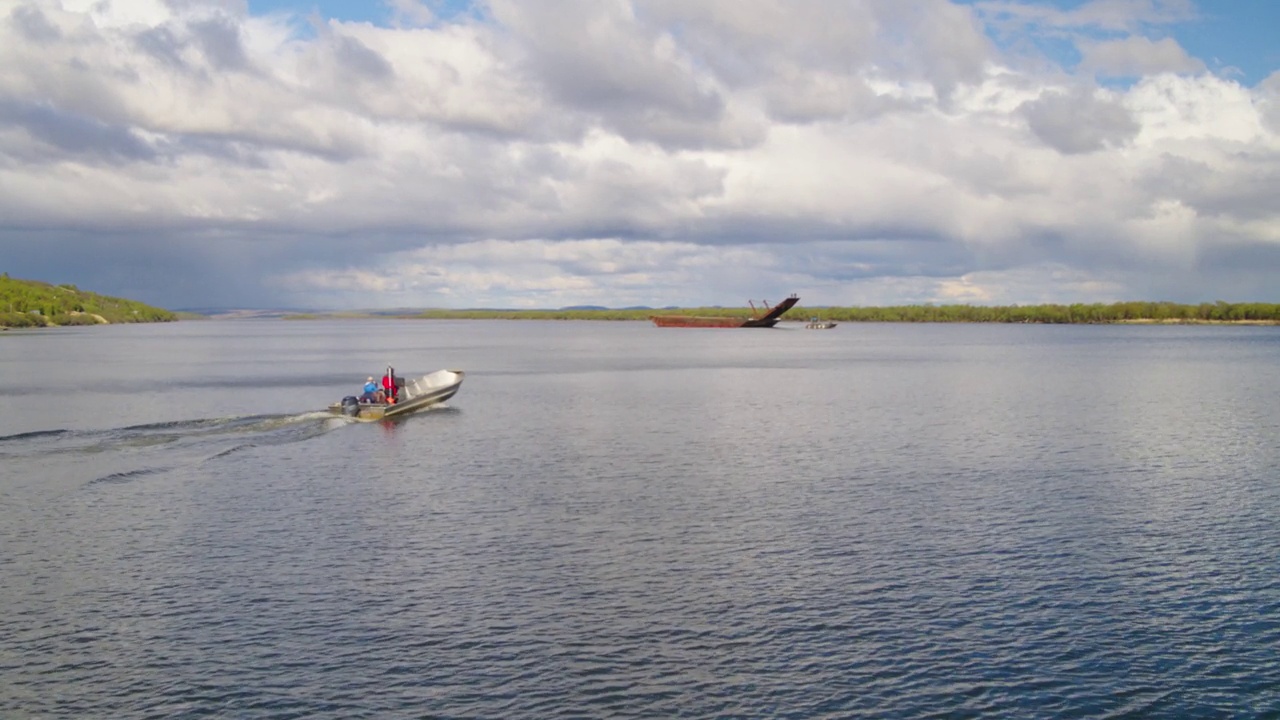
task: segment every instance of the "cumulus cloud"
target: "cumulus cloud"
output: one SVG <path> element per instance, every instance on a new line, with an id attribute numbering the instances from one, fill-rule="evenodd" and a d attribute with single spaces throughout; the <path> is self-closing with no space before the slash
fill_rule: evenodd
<path id="1" fill-rule="evenodd" d="M 1199 17 L 1191 2 L 1098 0 L 1068 9 L 1031 2 L 707 0 L 530 1 L 492 0 L 447 18 L 420 0 L 390 1 L 385 24 L 253 12 L 240 0 L 0 0 L 0 262 L 11 275 L 67 282 L 168 305 L 503 306 L 718 304 L 796 292 L 812 304 L 1087 301 L 1144 297 L 1196 300 L 1271 290 L 1280 242 L 1280 85 L 1274 76 L 1253 88 L 1209 73 L 1167 31 Z M 1036 52 L 1037 41 L 1053 34 L 1081 50 L 1078 64 Z"/>

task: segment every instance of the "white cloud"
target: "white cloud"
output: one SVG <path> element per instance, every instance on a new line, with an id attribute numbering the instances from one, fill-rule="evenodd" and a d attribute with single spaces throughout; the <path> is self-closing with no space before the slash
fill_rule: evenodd
<path id="1" fill-rule="evenodd" d="M 1166 75 L 1156 75 L 1142 80 L 1125 94 L 1125 102 L 1133 114 L 1141 120 L 1141 130 L 1134 142 L 1144 146 L 1181 141 L 1202 141 L 1201 143 L 1185 142 L 1167 149 L 1175 156 L 1196 156 L 1203 152 L 1216 152 L 1223 143 L 1258 144 L 1260 148 L 1275 148 L 1280 136 L 1266 126 L 1266 92 L 1247 89 L 1235 82 L 1210 76 L 1189 78 Z"/>

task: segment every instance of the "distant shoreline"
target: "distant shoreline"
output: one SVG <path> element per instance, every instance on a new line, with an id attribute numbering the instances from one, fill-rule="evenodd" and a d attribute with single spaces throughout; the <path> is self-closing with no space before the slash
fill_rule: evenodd
<path id="1" fill-rule="evenodd" d="M 786 314 L 780 323 L 805 323 L 813 319 L 839 324 L 884 323 L 1073 324 L 1280 326 L 1280 304 L 1223 302 L 1186 305 L 1164 302 L 1124 302 L 1109 304 L 1010 306 L 926 305 L 871 307 L 796 307 Z M 57 326 L 144 321 L 244 319 L 325 320 L 514 320 L 647 321 L 655 315 L 709 316 L 748 319 L 754 315 L 746 308 L 703 307 L 699 308 L 658 308 L 636 307 L 618 309 L 577 307 L 557 309 L 450 309 L 346 310 L 303 312 L 279 310 L 241 310 L 218 313 L 166 313 L 161 317 L 145 319 L 131 313 L 125 319 L 75 311 L 54 317 L 39 317 L 49 326 Z M 33 319 L 25 315 L 19 319 L 26 321 Z"/>
<path id="2" fill-rule="evenodd" d="M 1228 303 L 1222 301 L 1192 305 L 1169 302 L 1126 301 L 1107 304 L 1093 303 L 995 306 L 953 305 L 917 305 L 866 307 L 806 307 L 798 304 L 784 315 L 782 322 L 804 322 L 811 320 L 837 323 L 890 322 L 1042 324 L 1207 324 L 1280 325 L 1280 303 Z M 492 309 L 363 310 L 359 311 L 299 313 L 285 315 L 286 319 L 338 318 L 489 319 L 548 320 L 649 321 L 654 315 L 748 319 L 758 316 L 760 309 L 714 307 L 676 308 L 631 307 L 620 309 L 593 307 L 569 307 L 554 310 Z"/>
<path id="3" fill-rule="evenodd" d="M 1280 320 L 1211 320 L 1189 319 L 1130 319 L 1117 321 L 1113 324 L 1158 325 L 1246 325 L 1259 326 L 1280 325 Z"/>
<path id="4" fill-rule="evenodd" d="M 534 320 L 613 322 L 648 322 L 654 314 L 675 314 L 748 318 L 748 314 L 727 312 L 722 308 L 701 308 L 697 309 L 629 310 L 622 311 L 602 310 L 433 310 L 416 313 L 388 313 L 343 311 L 279 315 L 282 320 Z M 1191 317 L 1166 317 L 1162 318 L 1140 317 L 1117 318 L 1097 317 L 1064 318 L 1059 316 L 988 318 L 932 317 L 927 314 L 918 318 L 896 317 L 853 317 L 838 311 L 818 312 L 807 310 L 782 319 L 779 325 L 808 323 L 812 318 L 843 323 L 1024 324 L 1123 325 L 1216 325 L 1271 326 L 1280 325 L 1280 318 L 1258 318 L 1226 319 Z"/>

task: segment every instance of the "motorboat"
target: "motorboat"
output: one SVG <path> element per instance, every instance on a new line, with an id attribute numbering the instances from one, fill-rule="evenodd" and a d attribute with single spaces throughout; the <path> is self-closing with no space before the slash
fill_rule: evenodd
<path id="1" fill-rule="evenodd" d="M 834 328 L 837 324 L 836 322 L 827 320 L 821 320 L 817 317 L 812 317 L 809 322 L 805 326 L 806 329 L 829 329 Z"/>
<path id="2" fill-rule="evenodd" d="M 414 379 L 406 379 L 390 374 L 394 378 L 397 391 L 394 398 L 384 402 L 362 402 L 358 396 L 348 396 L 327 408 L 331 414 L 349 417 L 359 421 L 373 421 L 403 416 L 426 407 L 442 403 L 456 394 L 466 374 L 460 370 L 442 369 Z"/>

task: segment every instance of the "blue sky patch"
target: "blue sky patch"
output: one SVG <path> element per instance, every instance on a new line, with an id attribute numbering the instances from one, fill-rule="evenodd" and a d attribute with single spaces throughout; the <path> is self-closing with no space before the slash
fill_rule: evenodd
<path id="1" fill-rule="evenodd" d="M 1255 85 L 1280 69 L 1280 44 L 1275 41 L 1280 22 L 1280 3 L 1230 0 L 1203 0 L 1199 2 L 1181 2 L 1177 0 L 1153 0 L 1149 4 L 1137 3 L 1127 6 L 1118 4 L 1076 0 L 1044 0 L 1036 2 L 1013 2 L 1006 0 L 954 0 L 959 4 L 973 6 L 988 23 L 988 34 L 1003 50 L 1016 53 L 1031 46 L 1064 68 L 1074 69 L 1082 59 L 1074 40 L 1114 40 L 1136 35 L 1155 41 L 1172 37 L 1191 56 L 1200 60 L 1210 71 L 1249 86 Z M 1068 13 L 1077 13 L 1073 18 L 1098 17 L 1090 11 L 1111 10 L 1110 18 L 1126 7 L 1136 14 L 1126 28 L 1104 27 L 1097 24 L 1057 24 Z M 1046 17 L 1045 13 L 1059 13 L 1053 17 Z"/>
<path id="2" fill-rule="evenodd" d="M 249 0 L 248 4 L 251 14 L 262 14 L 284 12 L 305 16 L 313 14 L 344 21 L 367 22 L 379 25 L 389 25 L 395 14 L 390 2 L 375 0 Z M 429 0 L 423 4 L 438 17 L 446 20 L 475 11 L 474 4 L 468 0 Z"/>

